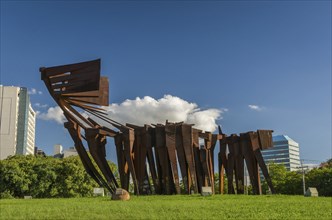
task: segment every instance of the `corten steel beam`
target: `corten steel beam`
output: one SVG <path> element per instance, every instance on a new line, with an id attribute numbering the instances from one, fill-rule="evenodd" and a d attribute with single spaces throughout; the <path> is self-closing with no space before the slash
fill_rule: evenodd
<path id="1" fill-rule="evenodd" d="M 66 94 L 62 95 L 68 99 L 68 100 L 77 101 L 88 104 L 98 105 L 107 106 L 109 105 L 109 96 L 108 91 L 109 85 L 108 78 L 106 77 L 100 77 L 99 90 L 94 91 L 90 92 L 84 92 L 68 94 Z"/>
<path id="2" fill-rule="evenodd" d="M 223 133 L 220 126 L 218 126 L 218 129 L 219 135 L 223 138 L 219 139 L 219 145 L 220 147 L 218 155 L 218 162 L 219 168 L 218 166 L 219 176 L 219 193 L 222 194 L 223 194 L 224 190 L 224 180 L 225 170 L 227 175 L 227 154 L 226 156 L 227 140 L 226 142 L 227 135 Z"/>
<path id="3" fill-rule="evenodd" d="M 271 179 L 268 173 L 268 171 L 263 158 L 260 150 L 259 149 L 255 151 L 254 150 L 254 154 L 264 176 L 270 189 L 272 194 L 275 194 L 275 190 L 272 183 Z M 262 193 L 261 190 L 261 186 L 260 189 L 260 194 Z M 258 176 L 260 176 L 259 171 L 258 172 Z"/>
<path id="4" fill-rule="evenodd" d="M 139 192 L 137 177 L 135 170 L 134 161 L 134 154 L 133 149 L 135 138 L 135 136 L 134 129 L 128 127 L 123 125 L 118 125 L 114 124 L 121 132 L 121 136 L 117 137 L 117 139 L 115 139 L 115 143 L 117 148 L 117 155 L 121 155 L 123 153 L 125 161 L 126 162 L 122 162 L 122 165 L 125 164 L 125 166 L 128 166 L 129 173 L 131 174 L 134 185 L 134 190 L 137 195 Z M 123 182 L 127 181 L 124 176 Z M 126 182 L 124 185 L 127 186 Z M 123 146 L 123 151 L 121 149 Z M 119 161 L 118 164 L 120 164 Z"/>
<path id="5" fill-rule="evenodd" d="M 259 167 L 259 163 L 255 154 L 256 151 L 259 151 L 260 154 L 260 149 L 258 135 L 256 132 L 248 132 L 250 140 L 249 142 L 251 146 L 252 151 L 255 158 L 256 164 L 255 162 L 256 167 L 254 169 L 255 174 L 257 175 L 256 178 L 257 183 L 258 187 L 258 193 L 259 195 L 262 194 L 261 184 L 260 179 Z M 264 161 L 263 162 L 264 164 Z"/>
<path id="6" fill-rule="evenodd" d="M 248 133 L 241 133 L 240 136 L 240 144 L 243 155 L 245 159 L 246 165 L 250 179 L 250 180 L 252 187 L 253 194 L 258 194 L 258 189 L 255 172 L 254 171 L 254 164 L 257 163 L 254 156 L 249 142 L 250 142 L 250 139 Z"/>
<path id="7" fill-rule="evenodd" d="M 240 143 L 239 136 L 234 144 L 235 152 L 235 170 L 236 180 L 237 194 L 244 194 L 244 159 L 240 145 Z"/>
<path id="8" fill-rule="evenodd" d="M 44 67 L 40 68 L 41 76 L 42 80 L 48 79 L 50 83 L 50 87 L 53 91 L 49 93 L 56 95 L 72 93 L 92 91 L 99 90 L 100 74 L 100 59 L 96 60 L 74 64 L 46 68 Z"/>
<path id="9" fill-rule="evenodd" d="M 211 144 L 205 145 L 207 146 L 208 154 L 208 162 L 211 179 L 211 184 L 212 190 L 215 195 L 216 191 L 215 193 L 215 187 L 214 166 L 214 151 L 216 144 L 216 142 L 220 139 L 222 139 L 222 135 L 216 134 L 212 134 L 211 137 Z"/>
<path id="10" fill-rule="evenodd" d="M 165 156 L 162 151 L 164 151 L 165 143 L 164 129 L 160 125 L 156 125 L 156 126 L 154 129 L 155 133 L 154 131 L 155 138 L 153 139 L 155 140 L 154 144 L 156 163 L 157 172 L 160 185 L 160 194 L 167 194 L 166 191 L 166 179 L 165 181 L 166 175 L 165 177 L 166 171 L 165 167 L 166 165 L 167 167 L 167 162 L 165 166 L 165 157 Z"/>
<path id="11" fill-rule="evenodd" d="M 233 179 L 235 175 L 235 185 L 237 189 L 237 178 L 235 168 L 236 170 L 235 165 L 236 158 L 238 155 L 238 149 L 234 146 L 234 142 L 236 139 L 236 134 L 232 134 L 225 140 L 227 140 L 228 152 L 229 150 L 228 159 L 228 165 L 227 163 L 228 168 L 227 172 L 228 188 L 228 193 L 231 194 L 235 194 L 235 191 L 233 183 L 234 182 Z"/>
<path id="12" fill-rule="evenodd" d="M 88 174 L 101 186 L 106 188 L 111 192 L 113 193 L 114 191 L 102 177 L 94 166 L 87 152 L 86 151 L 82 142 L 82 136 L 81 138 L 80 128 L 75 122 L 71 121 L 64 123 L 65 128 L 67 129 L 73 140 L 75 144 L 75 149 L 76 149 L 81 160 Z"/>
<path id="13" fill-rule="evenodd" d="M 240 141 L 238 136 L 235 134 L 230 135 L 232 136 L 227 137 L 227 143 L 229 151 L 230 152 L 228 156 L 228 167 L 227 171 L 228 183 L 228 188 L 229 194 L 234 194 L 235 190 L 233 186 L 233 176 L 235 176 L 236 193 L 239 194 L 243 194 L 244 192 L 244 164 L 243 157 L 239 141 Z"/>
<path id="14" fill-rule="evenodd" d="M 265 163 L 261 153 L 261 150 L 266 149 L 273 147 L 272 136 L 272 134 L 273 130 L 257 130 L 258 137 L 259 141 L 259 148 L 254 151 L 255 155 L 256 158 L 258 162 L 262 172 L 273 195 L 274 193 L 275 195 L 275 190 L 274 188 Z"/>
<path id="15" fill-rule="evenodd" d="M 218 166 L 219 182 L 219 194 L 223 194 L 224 190 L 224 170 L 225 170 L 223 165 L 221 161 L 222 160 L 221 158 L 221 154 L 219 151 L 218 156 Z"/>
<path id="16" fill-rule="evenodd" d="M 233 134 L 227 138 L 228 146 L 231 152 L 234 159 L 234 165 L 233 169 L 235 170 L 235 175 L 236 193 L 239 194 L 243 194 L 244 192 L 244 184 L 243 186 L 244 178 L 244 160 L 240 146 L 240 137 L 235 134 Z"/>
<path id="17" fill-rule="evenodd" d="M 204 173 L 201 161 L 200 160 L 200 149 L 198 147 L 194 147 L 193 151 L 194 153 L 194 158 L 196 170 L 197 181 L 198 193 L 201 193 L 201 190 L 204 185 L 204 182 L 203 177 Z"/>
<path id="18" fill-rule="evenodd" d="M 182 123 L 180 124 L 176 124 L 176 130 L 175 135 L 176 139 L 175 140 L 176 149 L 176 153 L 178 161 L 180 168 L 184 190 L 187 194 L 190 194 L 190 180 L 188 171 L 188 164 L 186 161 L 185 153 L 184 149 L 183 140 L 182 127 Z"/>
<path id="19" fill-rule="evenodd" d="M 184 150 L 186 159 L 186 163 L 188 164 L 188 189 L 189 191 L 193 190 L 196 193 L 198 193 L 197 182 L 196 170 L 194 161 L 193 142 L 193 136 L 192 125 L 186 124 L 182 124 L 181 126 L 182 140 Z"/>
<path id="20" fill-rule="evenodd" d="M 166 185 L 164 181 L 163 172 L 160 159 L 159 154 L 160 153 L 158 149 L 157 148 L 157 135 L 156 128 L 152 128 L 151 131 L 152 139 L 152 147 L 154 150 L 154 154 L 156 161 L 156 167 L 158 182 L 158 188 L 159 186 L 158 192 L 156 189 L 156 193 L 161 195 L 162 194 L 166 194 L 165 188 L 166 190 Z"/>
<path id="21" fill-rule="evenodd" d="M 129 124 L 125 124 L 129 127 L 133 128 L 135 133 L 134 150 L 134 164 L 137 177 L 138 181 L 139 190 L 139 194 L 146 195 L 151 194 L 151 187 L 149 182 L 149 178 L 147 172 L 146 162 L 147 156 L 147 132 L 146 127 L 140 127 L 135 125 Z"/>
<path id="22" fill-rule="evenodd" d="M 153 146 L 155 142 L 155 138 L 154 137 L 155 135 L 154 128 L 148 125 L 144 125 L 146 142 L 147 152 L 147 157 L 150 171 L 152 179 L 154 185 L 154 189 L 156 194 L 160 194 L 161 193 L 160 184 L 156 170 L 156 165 L 153 152 L 152 146 Z"/>
<path id="23" fill-rule="evenodd" d="M 212 136 L 211 132 L 207 132 L 203 133 L 200 133 L 199 136 L 204 139 L 204 146 L 200 148 L 201 161 L 204 173 L 204 182 L 205 186 L 211 186 L 213 194 L 214 192 L 214 175 L 212 163 L 212 158 L 211 150 L 215 149 L 214 148 L 214 145 L 212 148 Z"/>
<path id="24" fill-rule="evenodd" d="M 157 174 L 156 169 L 156 165 L 153 154 L 152 146 L 155 142 L 154 137 L 154 129 L 149 125 L 145 125 L 142 127 L 135 125 L 127 123 L 126 125 L 134 129 L 135 133 L 134 151 L 136 156 L 134 162 L 139 182 L 139 189 L 142 191 L 141 194 L 151 194 L 152 192 L 151 186 L 149 181 L 149 177 L 147 171 L 146 162 L 146 158 L 148 163 L 155 191 L 155 193 L 160 194 L 160 185 Z"/>
<path id="25" fill-rule="evenodd" d="M 117 182 L 112 171 L 111 170 L 106 159 L 106 152 L 105 148 L 106 142 L 106 136 L 104 135 L 100 135 L 99 133 L 99 129 L 95 128 L 89 128 L 91 129 L 86 129 L 85 135 L 88 143 L 89 151 L 91 155 L 95 161 L 97 165 L 106 179 L 111 188 L 114 190 L 119 187 Z"/>
<path id="26" fill-rule="evenodd" d="M 121 187 L 126 190 L 128 191 L 129 189 L 129 185 L 130 175 L 128 163 L 126 160 L 123 142 L 124 142 L 124 139 L 123 134 L 120 133 L 114 137 L 115 144 L 116 148 L 117 155 L 118 167 L 120 178 Z"/>
<path id="27" fill-rule="evenodd" d="M 133 146 L 134 158 L 133 163 L 134 161 L 134 167 L 137 179 L 138 187 L 139 192 L 134 192 L 137 194 L 145 195 L 149 193 L 145 190 L 145 185 L 144 187 L 146 168 L 145 164 L 146 156 L 146 145 L 142 144 L 143 140 L 142 139 L 143 133 L 141 128 L 136 128 L 135 130 L 134 128 L 135 138 L 134 144 Z"/>
<path id="28" fill-rule="evenodd" d="M 222 139 L 222 135 L 216 134 L 212 134 L 211 148 L 209 149 L 210 151 L 211 157 L 210 157 L 211 159 L 212 169 L 211 169 L 213 172 L 214 175 L 215 164 L 214 163 L 214 153 L 217 141 L 221 139 Z"/>
<path id="29" fill-rule="evenodd" d="M 205 132 L 203 137 L 204 139 L 204 149 L 206 154 L 205 157 L 205 166 L 203 166 L 204 171 L 206 172 L 205 174 L 207 178 L 208 182 L 208 185 L 206 186 L 211 186 L 213 194 L 214 192 L 214 182 L 212 166 L 211 160 L 211 153 L 210 153 L 212 141 L 212 136 L 211 132 Z M 204 168 L 206 165 L 206 171 Z"/>
<path id="30" fill-rule="evenodd" d="M 131 174 L 134 185 L 134 191 L 135 191 L 138 196 L 139 194 L 138 181 L 134 166 L 134 158 L 133 147 L 135 138 L 134 134 L 134 130 L 130 128 L 125 129 L 124 127 L 122 131 L 123 133 L 124 152 L 126 160 L 130 173 Z"/>
<path id="31" fill-rule="evenodd" d="M 273 147 L 273 141 L 272 136 L 273 130 L 257 130 L 258 136 L 259 137 L 260 149 L 263 150 L 268 149 Z"/>
<path id="32" fill-rule="evenodd" d="M 233 144 L 231 140 L 232 139 L 232 135 L 229 137 L 227 137 L 227 144 L 229 152 L 228 154 L 227 161 L 227 171 L 228 189 L 228 194 L 235 194 L 235 192 L 233 184 L 233 180 L 235 165 L 235 155 L 234 151 L 235 151 Z"/>
<path id="33" fill-rule="evenodd" d="M 210 185 L 209 173 L 208 169 L 207 160 L 208 162 L 207 155 L 207 151 L 205 147 L 201 146 L 199 150 L 200 161 L 199 162 L 201 163 L 202 173 L 201 172 L 203 182 L 202 185 L 202 187 L 206 187 Z"/>
<path id="34" fill-rule="evenodd" d="M 141 131 L 142 133 L 141 142 L 142 148 L 141 153 L 140 151 L 142 157 L 144 157 L 143 162 L 144 160 L 144 168 L 145 174 L 143 180 L 144 178 L 143 187 L 143 192 L 146 194 L 152 194 L 152 190 L 148 172 L 147 167 L 148 165 L 150 168 L 148 157 L 148 143 L 147 145 L 148 139 L 147 141 L 148 133 L 147 128 L 144 126 Z M 149 141 L 151 141 L 150 139 Z"/>
<path id="35" fill-rule="evenodd" d="M 180 194 L 181 192 L 179 183 L 179 179 L 177 163 L 176 150 L 176 124 L 170 123 L 166 123 L 165 128 L 166 142 L 166 146 L 168 153 L 170 163 L 171 173 L 174 183 L 175 188 L 175 192 L 176 194 Z"/>
<path id="36" fill-rule="evenodd" d="M 272 192 L 273 193 L 274 193 L 274 189 L 270 178 L 268 174 L 268 171 L 262 156 L 260 148 L 261 149 L 271 147 L 272 143 L 272 132 L 274 131 L 268 130 L 258 130 L 256 134 L 256 132 L 251 136 L 251 140 L 253 147 L 254 154 L 259 165 L 265 178 L 266 178 L 268 184 Z"/>
<path id="37" fill-rule="evenodd" d="M 162 193 L 165 194 L 170 195 L 174 193 L 175 193 L 175 188 L 173 180 L 173 176 L 171 173 L 171 167 L 168 155 L 168 151 L 166 147 L 166 141 L 165 126 L 163 125 L 158 124 L 155 128 L 155 138 L 156 142 L 155 149 L 156 155 L 158 159 L 161 169 L 161 175 L 159 175 L 159 179 L 161 176 L 162 188 Z"/>
<path id="38" fill-rule="evenodd" d="M 260 194 L 259 177 L 257 161 L 254 155 L 254 151 L 253 153 L 250 137 L 250 133 L 252 132 L 249 132 L 245 133 L 241 133 L 240 136 L 240 141 L 241 149 L 245 159 L 250 179 L 253 189 L 253 194 Z"/>
<path id="39" fill-rule="evenodd" d="M 110 137 L 114 137 L 118 134 L 120 133 L 118 132 L 117 132 L 112 129 L 102 126 L 101 126 L 94 120 L 90 118 L 86 118 L 94 125 L 94 128 L 98 134 Z"/>
<path id="40" fill-rule="evenodd" d="M 196 170 L 197 184 L 198 193 L 201 193 L 201 189 L 203 185 L 203 169 L 202 165 L 200 161 L 200 153 L 199 138 L 199 134 L 201 131 L 202 130 L 194 129 L 193 127 L 192 131 L 193 149 L 194 161 Z"/>

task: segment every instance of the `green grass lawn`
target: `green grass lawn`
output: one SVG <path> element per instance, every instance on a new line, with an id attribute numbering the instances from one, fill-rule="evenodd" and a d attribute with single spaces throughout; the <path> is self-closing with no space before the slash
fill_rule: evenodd
<path id="1" fill-rule="evenodd" d="M 281 195 L 263 196 L 227 195 L 216 195 L 208 197 L 204 197 L 197 195 L 182 195 L 180 196 L 132 196 L 130 201 L 112 201 L 109 197 L 87 198 L 53 199 L 32 199 L 28 200 L 20 199 L 4 199 L 0 200 L 0 219 L 93 219 L 184 219 L 286 219 L 332 219 L 332 198 L 321 197 L 317 198 L 298 196 L 285 196 Z"/>

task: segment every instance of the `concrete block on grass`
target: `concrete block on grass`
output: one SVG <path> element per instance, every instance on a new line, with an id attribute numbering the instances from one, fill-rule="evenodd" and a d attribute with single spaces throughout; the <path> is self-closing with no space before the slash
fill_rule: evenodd
<path id="1" fill-rule="evenodd" d="M 212 188 L 210 187 L 202 187 L 201 194 L 203 196 L 211 196 L 212 194 Z"/>
<path id="2" fill-rule="evenodd" d="M 102 196 L 103 198 L 104 194 L 104 188 L 94 188 L 93 193 L 94 196 Z"/>
<path id="3" fill-rule="evenodd" d="M 317 189 L 313 187 L 309 187 L 305 193 L 305 196 L 308 197 L 318 197 L 318 193 Z"/>

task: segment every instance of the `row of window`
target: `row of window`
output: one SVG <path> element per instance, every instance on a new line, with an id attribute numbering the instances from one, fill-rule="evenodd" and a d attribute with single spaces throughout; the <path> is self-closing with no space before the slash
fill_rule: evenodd
<path id="1" fill-rule="evenodd" d="M 294 146 L 298 147 L 299 146 L 298 143 L 291 141 L 276 141 L 272 143 L 275 145 L 287 145 Z"/>
<path id="2" fill-rule="evenodd" d="M 299 147 L 297 146 L 286 145 L 282 145 L 278 146 L 274 145 L 274 147 L 270 149 L 266 150 L 265 150 L 262 152 L 267 151 L 275 150 L 286 149 L 292 149 L 296 151 L 299 151 Z"/>
<path id="3" fill-rule="evenodd" d="M 301 165 L 300 164 L 299 162 L 289 161 L 279 162 L 271 160 L 272 161 L 266 161 L 267 165 L 269 163 L 281 164 L 285 165 L 283 164 L 288 165 L 293 167 L 297 167 Z"/>
<path id="4" fill-rule="evenodd" d="M 299 153 L 299 149 L 290 148 L 286 147 L 281 147 L 283 148 L 279 147 L 281 148 L 274 148 L 266 150 L 264 150 L 262 151 L 262 155 L 268 155 L 277 153 L 282 152 L 287 152 L 291 151 L 293 154 L 298 155 Z"/>
<path id="5" fill-rule="evenodd" d="M 285 154 L 279 154 L 271 155 L 263 156 L 263 157 L 265 160 L 270 159 L 274 159 L 285 158 L 289 158 L 289 154 L 287 153 Z"/>
<path id="6" fill-rule="evenodd" d="M 281 162 L 290 162 L 289 158 L 279 158 L 277 159 L 265 159 L 266 162 L 283 163 Z"/>

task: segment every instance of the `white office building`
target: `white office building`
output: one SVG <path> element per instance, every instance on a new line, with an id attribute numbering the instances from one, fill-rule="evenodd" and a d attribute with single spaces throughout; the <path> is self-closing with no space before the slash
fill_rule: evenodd
<path id="1" fill-rule="evenodd" d="M 70 156 L 77 156 L 78 154 L 78 153 L 75 148 L 76 147 L 70 147 L 69 149 L 65 149 L 63 152 L 63 157 L 66 158 Z"/>
<path id="2" fill-rule="evenodd" d="M 76 147 L 71 147 L 68 149 L 63 149 L 63 146 L 59 144 L 55 144 L 53 150 L 54 148 L 53 153 L 53 157 L 58 158 L 66 158 L 72 156 L 77 156 L 78 154 L 78 153 L 75 148 Z"/>
<path id="3" fill-rule="evenodd" d="M 61 159 L 63 152 L 63 146 L 59 144 L 55 144 L 53 148 L 53 156 L 56 157 L 60 157 Z"/>
<path id="4" fill-rule="evenodd" d="M 34 154 L 35 140 L 35 130 L 36 114 L 32 108 L 30 102 L 29 94 L 26 88 L 22 87 L 4 86 L 0 86 L 0 160 L 7 158 L 9 156 L 17 154 L 27 155 L 28 154 Z"/>
<path id="5" fill-rule="evenodd" d="M 292 139 L 286 135 L 280 135 L 276 136 L 273 136 L 273 148 L 267 149 L 268 150 L 263 150 L 262 153 L 264 160 L 267 164 L 271 162 L 278 164 L 282 164 L 288 169 L 286 170 L 293 171 L 298 170 L 298 169 L 301 165 L 299 153 L 299 144 Z"/>

